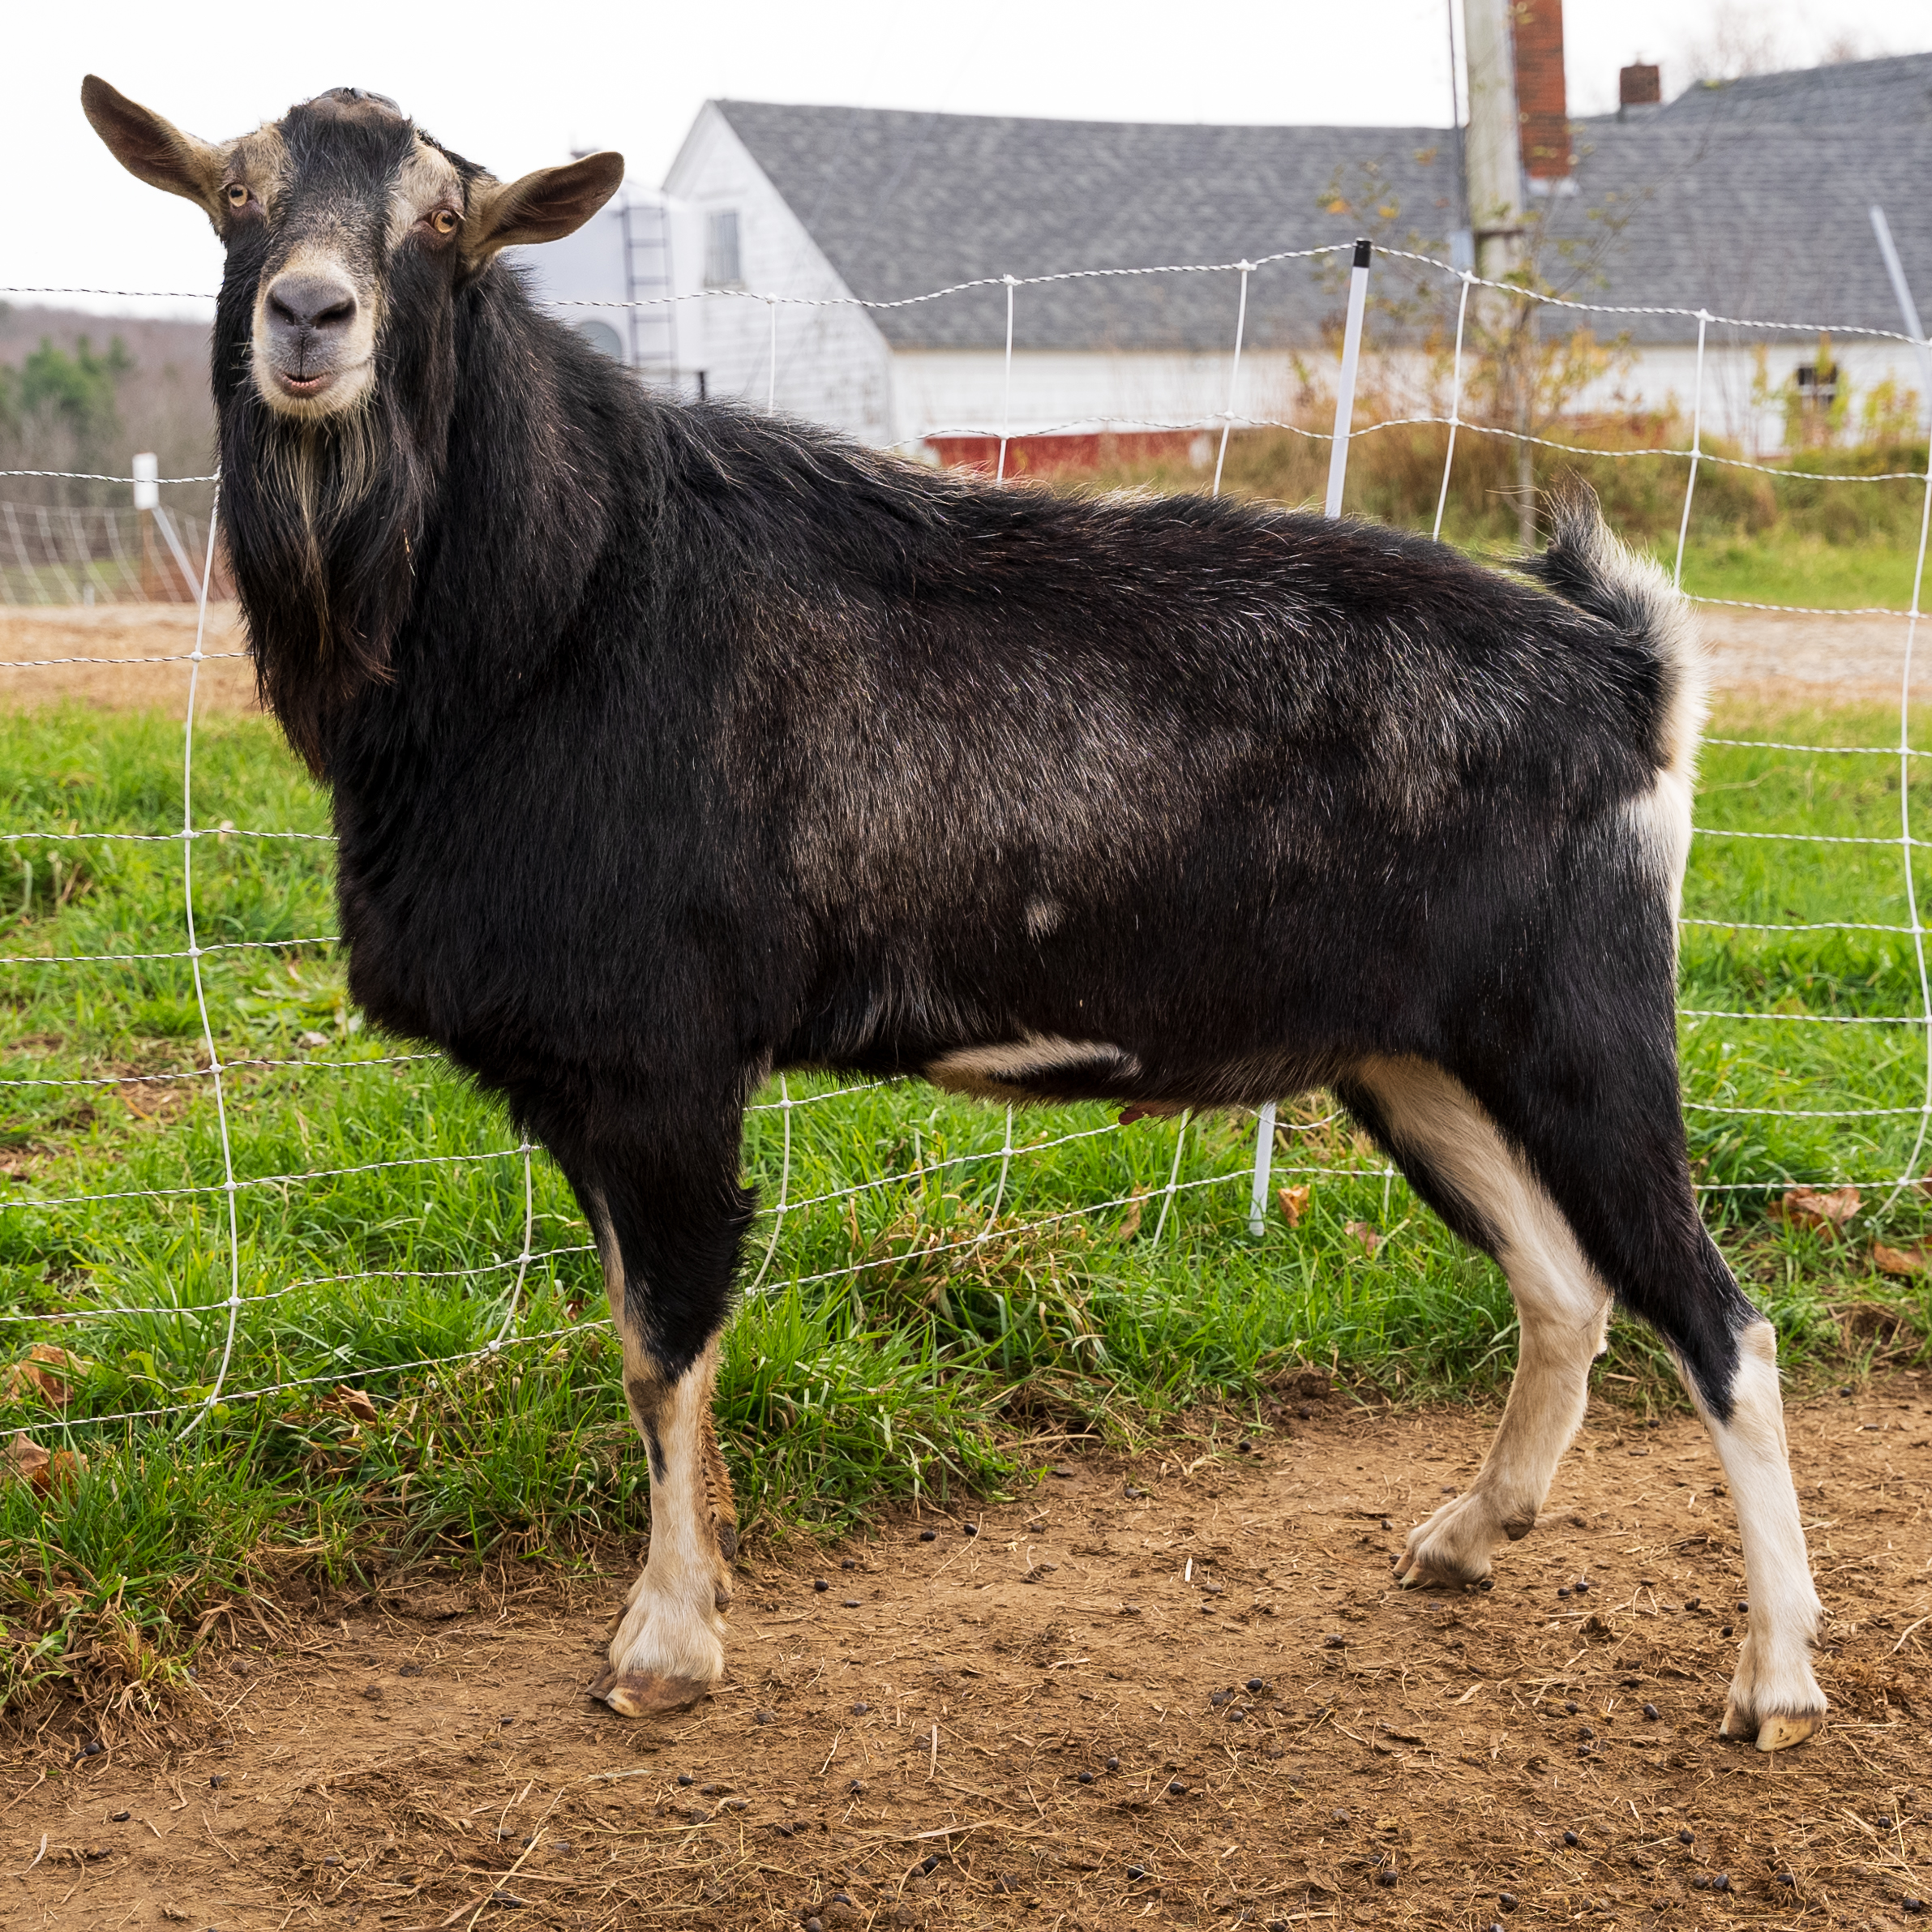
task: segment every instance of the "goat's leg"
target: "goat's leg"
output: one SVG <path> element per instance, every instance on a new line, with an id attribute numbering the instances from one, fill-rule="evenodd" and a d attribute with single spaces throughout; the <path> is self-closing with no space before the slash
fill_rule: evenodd
<path id="1" fill-rule="evenodd" d="M 1747 1305 L 1733 1336 L 1734 1356 L 1727 1373 L 1716 1364 L 1724 1402 L 1721 1412 L 1704 1389 L 1699 1364 L 1673 1337 L 1681 1373 L 1711 1436 L 1724 1471 L 1740 1527 L 1750 1613 L 1720 1727 L 1724 1736 L 1754 1739 L 1760 1750 L 1770 1751 L 1802 1741 L 1822 1727 L 1827 1702 L 1813 1673 L 1810 1655 L 1820 1613 L 1789 1464 L 1771 1325 Z"/>
<path id="2" fill-rule="evenodd" d="M 749 1199 L 727 1175 L 712 1174 L 700 1184 L 670 1165 L 643 1160 L 618 1172 L 615 1163 L 599 1161 L 600 1180 L 578 1187 L 599 1242 L 613 1318 L 622 1339 L 625 1397 L 649 1461 L 651 1525 L 648 1557 L 590 1693 L 630 1717 L 684 1708 L 704 1696 L 724 1671 L 726 1623 L 738 1531 L 730 1481 L 717 1442 L 712 1410 L 721 1325 L 739 1237 L 749 1214 Z"/>
<path id="3" fill-rule="evenodd" d="M 1661 998 L 1651 1016 L 1626 1010 L 1623 1048 L 1609 1065 L 1599 1052 L 1587 1077 L 1579 1052 L 1562 1056 L 1553 1075 L 1530 1056 L 1490 1072 L 1489 1114 L 1535 1170 L 1539 1193 L 1588 1266 L 1587 1279 L 1613 1288 L 1620 1303 L 1648 1322 L 1666 1343 L 1717 1449 L 1737 1514 L 1751 1609 L 1722 1726 L 1726 1735 L 1751 1737 L 1767 1752 L 1801 1741 L 1819 1729 L 1826 1707 L 1810 1655 L 1819 1613 L 1786 1448 L 1772 1329 L 1741 1292 L 1703 1224 L 1690 1180 L 1670 1048 L 1672 1021 Z M 1565 1434 L 1581 1414 L 1583 1351 L 1574 1353 L 1575 1407 L 1561 1420 Z M 1605 989 L 1599 1010 L 1613 1010 L 1619 989 Z M 1531 1360 L 1530 1324 L 1525 1309 L 1524 1370 Z M 1518 1272 L 1504 1240 L 1514 1287 Z"/>
<path id="4" fill-rule="evenodd" d="M 1394 1571 L 1403 1587 L 1476 1583 L 1490 1574 L 1492 1552 L 1533 1528 L 1560 1459 L 1583 1418 L 1590 1364 L 1602 1350 L 1611 1297 L 1584 1258 L 1566 1220 L 1523 1161 L 1465 1089 L 1437 1067 L 1416 1059 L 1364 1062 L 1337 1090 L 1347 1105 L 1378 1135 L 1417 1189 L 1460 1234 L 1488 1251 L 1505 1269 L 1519 1317 L 1520 1356 L 1504 1414 L 1474 1483 L 1411 1531 Z"/>

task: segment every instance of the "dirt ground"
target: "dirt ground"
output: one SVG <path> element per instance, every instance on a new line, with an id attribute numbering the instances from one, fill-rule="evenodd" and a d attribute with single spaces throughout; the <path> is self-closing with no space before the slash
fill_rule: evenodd
<path id="1" fill-rule="evenodd" d="M 79 608 L 33 607 L 0 609 L 0 709 L 34 709 L 71 696 L 105 709 L 159 709 L 179 713 L 185 706 L 190 666 L 184 662 L 140 662 L 142 658 L 184 659 L 194 649 L 197 614 L 193 606 L 133 604 Z M 253 666 L 240 655 L 204 660 L 197 703 L 210 710 L 255 710 Z M 206 653 L 242 653 L 247 646 L 237 605 L 212 604 L 203 648 Z M 105 659 L 101 662 L 41 663 L 39 660 Z"/>
<path id="2" fill-rule="evenodd" d="M 186 699 L 187 666 L 182 662 L 136 663 L 141 657 L 184 655 L 193 649 L 195 612 L 187 606 L 131 605 L 92 609 L 0 609 L 0 708 L 32 708 L 74 696 L 105 709 L 180 708 Z M 1906 626 L 1902 619 L 1798 617 L 1707 606 L 1699 610 L 1699 623 L 1711 647 L 1716 688 L 1742 697 L 1774 695 L 1781 701 L 1828 705 L 1897 700 Z M 208 709 L 255 709 L 255 684 L 250 664 L 237 657 L 205 663 L 199 702 Z M 237 606 L 212 606 L 205 650 L 241 653 L 246 646 Z M 1922 628 L 1914 655 L 1924 669 L 1914 688 L 1932 692 L 1932 625 Z M 7 670 L 32 660 L 103 657 L 112 662 L 52 665 Z"/>
<path id="3" fill-rule="evenodd" d="M 844 1546 L 741 1564 L 729 1676 L 707 1703 L 679 1718 L 626 1722 L 583 1695 L 625 1579 L 496 1581 L 313 1604 L 287 1642 L 203 1651 L 196 1742 L 157 1751 L 66 1712 L 15 1744 L 0 1791 L 0 1923 L 9 1928 L 564 1927 L 1374 1926 L 1463 1928 L 1567 1923 L 1656 1929 L 1793 1920 L 1831 1926 L 1902 1927 L 1932 1884 L 1931 1627 L 1932 1377 L 1909 1373 L 1793 1405 L 1790 1438 L 1827 1620 L 1819 1669 L 1835 1709 L 1821 1737 L 1774 1758 L 1716 1737 L 1743 1610 L 1735 1523 L 1701 1430 L 1686 1417 L 1651 1426 L 1596 1403 L 1535 1535 L 1502 1553 L 1491 1591 L 1403 1593 L 1388 1573 L 1406 1526 L 1471 1478 L 1490 1422 L 1466 1412 L 1393 1413 L 1346 1394 L 1291 1394 L 1256 1435 L 1133 1460 L 1075 1455 L 1017 1502 L 975 1514 L 903 1514 Z"/>

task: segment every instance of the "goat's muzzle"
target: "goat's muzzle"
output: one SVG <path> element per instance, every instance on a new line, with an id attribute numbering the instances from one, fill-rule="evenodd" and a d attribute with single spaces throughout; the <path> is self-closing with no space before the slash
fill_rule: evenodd
<path id="1" fill-rule="evenodd" d="M 295 272 L 278 275 L 266 292 L 263 304 L 270 368 L 277 387 L 290 397 L 307 400 L 319 396 L 336 379 L 360 307 L 356 289 L 344 276 L 312 272 Z"/>

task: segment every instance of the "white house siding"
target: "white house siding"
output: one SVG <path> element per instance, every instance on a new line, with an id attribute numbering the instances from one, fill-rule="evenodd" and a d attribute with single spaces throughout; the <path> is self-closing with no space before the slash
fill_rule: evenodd
<path id="1" fill-rule="evenodd" d="M 901 350 L 893 357 L 895 441 L 903 444 L 941 435 L 1033 435 L 1218 426 L 1228 405 L 1231 354 L 1017 350 L 1012 359 L 1010 400 L 1004 351 Z M 1300 384 L 1292 358 L 1274 352 L 1243 355 L 1233 408 L 1238 417 L 1268 419 L 1284 417 Z M 1317 355 L 1309 366 L 1316 375 L 1333 359 Z"/>
<path id="2" fill-rule="evenodd" d="M 928 436 L 1075 434 L 1185 426 L 1216 429 L 1228 401 L 1229 355 L 1099 352 L 1014 352 L 1009 396 L 1004 352 L 899 350 L 893 358 L 893 442 L 910 448 Z M 1702 419 L 1706 441 L 1724 439 L 1756 458 L 1782 454 L 1786 420 L 1776 392 L 1799 365 L 1815 360 L 1816 339 L 1787 338 L 1764 345 L 1762 376 L 1756 345 L 1705 349 Z M 1335 355 L 1319 348 L 1300 356 L 1276 350 L 1243 354 L 1233 413 L 1246 421 L 1294 421 L 1326 428 L 1339 369 Z M 1696 346 L 1654 345 L 1577 395 L 1568 406 L 1577 417 L 1678 409 L 1686 444 L 1698 382 Z M 1371 333 L 1358 391 L 1362 415 L 1448 413 L 1448 375 L 1414 353 L 1376 353 Z M 1887 378 L 1898 391 L 1921 394 L 1925 387 L 1917 353 L 1904 343 L 1834 339 L 1831 355 L 1851 392 L 1846 429 L 1857 435 L 1865 398 Z M 1546 433 L 1564 440 L 1560 424 Z"/>
<path id="3" fill-rule="evenodd" d="M 1782 333 L 1763 343 L 1706 346 L 1703 383 L 1703 422 L 1705 436 L 1731 441 L 1752 456 L 1770 458 L 1783 452 L 1786 420 L 1778 392 L 1799 366 L 1816 362 L 1817 337 Z M 1622 406 L 1663 410 L 1675 402 L 1686 418 L 1686 439 L 1693 401 L 1698 393 L 1697 349 L 1693 342 L 1646 346 L 1628 367 L 1586 388 L 1570 406 L 1579 413 L 1613 412 Z M 1904 343 L 1839 336 L 1831 341 L 1831 358 L 1851 392 L 1845 427 L 1855 437 L 1861 422 L 1861 408 L 1872 391 L 1889 378 L 1896 390 L 1922 397 L 1925 384 L 1917 353 Z M 1761 379 L 1771 394 L 1763 401 L 1755 394 Z"/>
<path id="4" fill-rule="evenodd" d="M 709 212 L 736 211 L 743 293 L 713 292 L 706 297 L 705 338 L 709 393 L 764 405 L 769 391 L 779 411 L 832 425 L 867 441 L 883 444 L 893 440 L 891 357 L 885 341 L 863 310 L 850 305 L 850 293 L 721 114 L 707 104 L 685 141 L 666 184 L 668 192 Z M 769 294 L 785 298 L 773 305 L 759 298 Z M 775 385 L 772 330 L 776 319 Z"/>
<path id="5" fill-rule="evenodd" d="M 511 249 L 508 257 L 520 268 L 535 300 L 604 348 L 603 328 L 615 332 L 624 362 L 693 383 L 696 371 L 705 366 L 705 303 L 700 299 L 705 228 L 700 211 L 666 197 L 662 191 L 627 181 L 614 199 L 575 233 L 555 242 Z M 657 271 L 658 279 L 647 286 L 633 284 L 626 241 L 632 222 L 640 234 L 662 234 L 665 250 L 634 250 L 637 271 Z M 658 306 L 632 309 L 632 297 L 677 298 Z"/>

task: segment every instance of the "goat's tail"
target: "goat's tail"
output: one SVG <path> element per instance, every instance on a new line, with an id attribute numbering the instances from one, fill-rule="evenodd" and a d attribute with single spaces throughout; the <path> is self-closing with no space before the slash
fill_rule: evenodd
<path id="1" fill-rule="evenodd" d="M 1708 661 L 1688 602 L 1656 563 L 1633 552 L 1610 533 L 1604 522 L 1595 491 L 1574 479 L 1552 494 L 1546 504 L 1551 535 L 1547 550 L 1520 567 L 1549 591 L 1609 625 L 1655 663 L 1662 675 L 1656 755 L 1660 769 L 1690 774 L 1707 711 Z"/>

